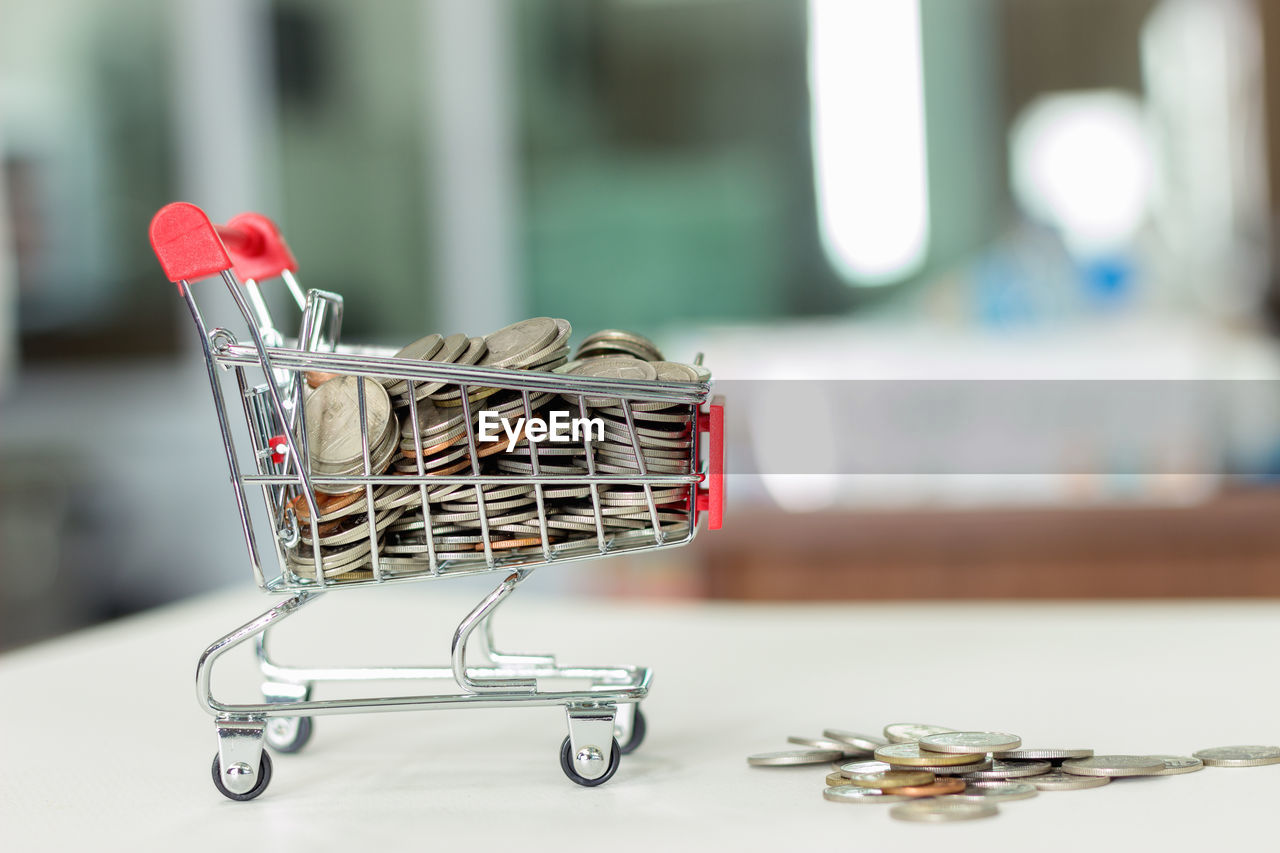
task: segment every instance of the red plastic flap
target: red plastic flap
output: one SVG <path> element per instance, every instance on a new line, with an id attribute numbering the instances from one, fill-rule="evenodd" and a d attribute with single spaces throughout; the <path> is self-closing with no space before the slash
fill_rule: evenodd
<path id="1" fill-rule="evenodd" d="M 151 223 L 150 236 L 152 247 L 166 275 L 172 282 L 199 280 L 232 268 L 241 281 L 252 279 L 260 281 L 279 276 L 283 271 L 297 271 L 296 260 L 273 222 L 262 214 L 244 213 L 232 218 L 226 226 L 214 226 L 201 208 L 189 203 L 180 202 L 167 205 L 156 214 Z"/>
<path id="2" fill-rule="evenodd" d="M 705 478 L 706 490 L 699 492 L 697 509 L 708 513 L 708 529 L 714 530 L 722 528 L 724 509 L 724 458 L 725 454 L 724 431 L 724 397 L 718 395 L 712 399 L 707 412 L 699 414 L 699 429 L 709 433 L 709 449 L 708 470 Z"/>
<path id="3" fill-rule="evenodd" d="M 242 281 L 251 280 L 262 281 L 279 276 L 285 271 L 297 272 L 297 263 L 275 224 L 268 217 L 255 213 L 243 213 L 230 219 L 226 227 L 217 229 L 231 256 L 237 277 Z"/>
<path id="4" fill-rule="evenodd" d="M 166 275 L 171 282 L 192 281 L 212 276 L 232 267 L 232 261 L 222 241 L 205 213 L 197 206 L 182 201 L 164 206 L 152 219 L 149 231 L 151 245 Z"/>

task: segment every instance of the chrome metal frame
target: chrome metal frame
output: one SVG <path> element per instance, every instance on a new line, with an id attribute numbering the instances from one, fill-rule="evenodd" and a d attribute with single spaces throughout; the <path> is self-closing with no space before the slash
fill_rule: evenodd
<path id="1" fill-rule="evenodd" d="M 199 703 L 215 718 L 219 744 L 219 784 L 234 796 L 256 796 L 265 782 L 259 771 L 264 743 L 282 746 L 298 735 L 300 720 L 318 715 L 399 710 L 563 705 L 566 710 L 572 768 L 588 784 L 609 772 L 612 736 L 625 743 L 631 736 L 636 706 L 650 690 L 651 670 L 636 666 L 561 667 L 551 655 L 502 653 L 494 649 L 491 617 L 537 566 L 684 544 L 696 535 L 696 499 L 701 467 L 696 431 L 683 474 L 655 474 L 647 471 L 632 406 L 657 400 L 689 407 L 691 423 L 710 393 L 709 385 L 582 378 L 555 374 L 405 360 L 367 353 L 307 351 L 307 330 L 300 349 L 283 346 L 255 283 L 241 284 L 230 270 L 220 274 L 250 334 L 251 345 L 238 344 L 232 332 L 207 325 L 188 281 L 179 284 L 200 337 L 241 524 L 255 581 L 262 590 L 290 596 L 210 645 L 200 657 L 196 678 Z M 329 668 L 279 665 L 268 653 L 268 631 L 330 590 L 492 572 L 504 571 L 507 575 L 459 624 L 453 636 L 449 666 Z M 371 470 L 371 448 L 363 383 L 357 383 L 364 472 L 357 476 L 322 476 L 311 471 L 303 396 L 306 371 L 404 379 L 412 396 L 419 382 L 457 385 L 472 465 L 470 472 L 436 476 L 425 471 L 416 409 L 411 406 L 418 475 L 378 475 Z M 288 504 L 299 497 L 318 518 L 317 485 L 362 486 L 371 512 L 376 485 L 417 485 L 422 491 L 421 514 L 425 531 L 432 530 L 428 487 L 458 483 L 475 487 L 484 549 L 472 560 L 439 560 L 429 535 L 427 559 L 405 569 L 403 557 L 392 565 L 382 556 L 376 524 L 369 524 L 371 579 L 326 579 L 318 548 L 314 549 L 314 578 L 291 572 L 285 553 L 299 541 L 299 524 Z M 589 436 L 583 439 L 588 471 L 582 475 L 549 475 L 541 472 L 536 443 L 531 445 L 532 475 L 481 475 L 468 388 L 506 388 L 522 394 L 525 416 L 532 417 L 531 393 L 576 396 L 579 410 L 585 418 L 588 396 L 619 399 L 639 470 L 636 474 L 610 475 L 597 472 Z M 514 482 L 534 485 L 541 546 L 536 553 L 499 554 L 485 520 L 483 487 Z M 595 538 L 566 548 L 550 541 L 543 488 L 556 484 L 589 485 L 596 531 Z M 232 704 L 214 697 L 211 685 L 214 665 L 224 654 L 252 639 L 263 678 L 261 703 Z M 599 489 L 612 483 L 643 487 L 651 525 L 644 536 L 611 537 L 604 528 Z M 313 700 L 315 684 L 388 680 L 453 681 L 455 692 L 411 696 Z M 663 529 L 653 495 L 655 486 L 687 490 L 686 522 L 675 537 Z M 277 570 L 265 569 L 249 508 L 249 489 L 259 487 L 271 523 Z M 237 446 L 228 415 L 222 374 L 232 371 L 250 432 L 248 454 Z M 282 434 L 287 449 L 282 462 L 272 462 L 272 439 Z M 292 274 L 285 280 L 300 307 L 309 304 Z M 587 682 L 572 689 L 543 689 L 541 681 Z M 482 665 L 468 665 L 468 647 L 473 636 Z"/>

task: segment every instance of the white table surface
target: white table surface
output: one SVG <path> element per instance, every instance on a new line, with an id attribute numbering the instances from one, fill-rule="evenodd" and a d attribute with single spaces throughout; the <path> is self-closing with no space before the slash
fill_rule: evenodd
<path id="1" fill-rule="evenodd" d="M 559 708 L 398 713 L 320 718 L 306 752 L 275 758 L 275 776 L 263 797 L 248 803 L 229 802 L 213 789 L 208 768 L 216 747 L 212 723 L 194 702 L 194 661 L 205 644 L 271 604 L 269 598 L 247 588 L 159 610 L 0 657 L 0 844 L 4 849 L 201 850 L 457 849 L 468 842 L 489 849 L 698 849 L 917 850 L 931 842 L 946 850 L 1218 850 L 1234 845 L 1273 849 L 1280 767 L 1206 770 L 1185 776 L 1118 781 L 1099 789 L 1053 793 L 1003 805 L 996 819 L 945 825 L 909 825 L 889 819 L 888 807 L 829 803 L 820 797 L 826 768 L 748 768 L 747 753 L 786 748 L 785 737 L 833 726 L 875 732 L 889 721 L 917 721 L 1019 733 L 1027 746 L 1089 746 L 1100 752 L 1185 753 L 1216 745 L 1280 742 L 1273 652 L 1280 644 L 1280 603 L 1114 604 L 742 605 L 558 599 L 518 592 L 495 623 L 510 650 L 555 651 L 573 663 L 643 662 L 657 668 L 653 692 L 645 705 L 650 737 L 605 786 L 586 790 L 564 779 L 556 755 L 566 727 Z M 443 661 L 451 629 L 477 598 L 474 584 L 447 581 L 331 595 L 285 623 L 276 640 L 280 656 L 301 663 L 431 663 Z M 229 698 L 255 699 L 251 657 L 237 651 L 216 685 Z"/>

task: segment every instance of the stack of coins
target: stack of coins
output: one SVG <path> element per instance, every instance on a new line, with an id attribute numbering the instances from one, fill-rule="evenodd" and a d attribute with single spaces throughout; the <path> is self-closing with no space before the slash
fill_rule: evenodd
<path id="1" fill-rule="evenodd" d="M 459 382 L 414 382 L 390 376 L 364 380 L 371 473 L 438 476 L 480 474 L 533 475 L 574 477 L 598 474 L 690 474 L 695 457 L 696 413 L 691 405 L 637 400 L 626 407 L 619 398 L 529 393 L 528 402 L 520 391 L 466 384 L 469 424 Z M 550 547 L 558 551 L 605 535 L 615 542 L 654 537 L 654 521 L 669 537 L 688 533 L 690 488 L 681 486 L 601 485 L 568 482 L 542 485 L 546 541 L 538 512 L 538 494 L 533 483 L 477 486 L 455 483 L 375 487 L 371 509 L 363 485 L 321 486 L 314 524 L 309 506 L 300 497 L 291 504 L 300 522 L 302 538 L 287 554 L 288 566 L 300 577 L 314 577 L 313 547 L 319 547 L 324 576 L 343 580 L 367 577 L 374 541 L 394 571 L 421 571 L 431 560 L 484 560 L 486 528 L 489 550 L 500 556 Z M 483 337 L 430 334 L 397 351 L 398 359 L 559 373 L 566 375 L 705 384 L 711 376 L 703 367 L 664 361 L 657 347 L 641 335 L 609 329 L 587 337 L 573 362 L 568 362 L 570 324 L 562 319 L 540 317 L 518 322 Z M 305 405 L 314 474 L 343 477 L 365 473 L 354 377 L 311 373 Z M 605 431 L 570 443 L 531 442 L 517 422 L 532 417 L 549 421 L 554 408 L 574 418 L 599 418 Z M 480 441 L 484 417 L 512 426 L 498 441 Z M 474 457 L 468 432 L 476 438 Z"/>
<path id="2" fill-rule="evenodd" d="M 351 476 L 365 473 L 365 446 L 362 437 L 357 378 L 353 376 L 341 376 L 323 383 L 308 395 L 304 404 L 312 476 Z M 385 471 L 395 452 L 399 427 L 386 391 L 378 382 L 365 378 L 363 384 L 370 470 L 374 475 Z M 317 491 L 327 495 L 340 495 L 363 489 L 359 484 L 328 484 L 317 486 Z"/>
<path id="3" fill-rule="evenodd" d="M 998 813 L 997 803 L 1033 798 L 1041 791 L 1079 790 L 1107 785 L 1114 778 L 1137 776 L 1171 776 L 1195 772 L 1207 766 L 1243 767 L 1280 764 L 1280 746 L 1232 746 L 1203 750 L 1190 755 L 1096 755 L 1088 748 L 1023 748 L 1019 736 L 999 732 L 958 731 L 942 726 L 914 723 L 895 723 L 884 727 L 884 737 L 828 728 L 821 738 L 791 737 L 787 740 L 804 748 L 748 756 L 748 765 L 761 766 L 831 765 L 833 771 L 825 776 L 824 799 L 834 802 L 896 804 L 889 812 L 894 819 L 916 822 L 946 822 L 994 816 Z"/>
<path id="4" fill-rule="evenodd" d="M 633 333 L 615 329 L 607 329 L 593 333 L 584 339 L 574 356 L 576 360 L 620 355 L 633 357 L 645 361 L 663 361 L 663 355 L 649 339 Z"/>

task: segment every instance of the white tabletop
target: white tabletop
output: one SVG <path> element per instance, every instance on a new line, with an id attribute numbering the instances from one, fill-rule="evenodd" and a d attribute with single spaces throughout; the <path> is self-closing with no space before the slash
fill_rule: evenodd
<path id="1" fill-rule="evenodd" d="M 496 622 L 509 650 L 554 651 L 570 663 L 644 662 L 657 669 L 653 692 L 645 704 L 650 736 L 602 788 L 580 788 L 563 778 L 556 754 L 566 728 L 559 708 L 402 713 L 318 718 L 311 746 L 299 755 L 277 756 L 270 789 L 251 803 L 228 802 L 212 788 L 209 767 L 216 745 L 211 720 L 195 704 L 195 658 L 205 644 L 272 603 L 246 588 L 146 614 L 0 657 L 0 842 L 6 850 L 78 849 L 317 850 L 358 843 L 361 850 L 451 849 L 468 842 L 490 849 L 572 849 L 591 842 L 618 850 L 676 848 L 917 850 L 933 841 L 947 850 L 1193 850 L 1271 842 L 1280 767 L 1206 770 L 1185 776 L 1117 781 L 1099 789 L 1052 793 L 1003 805 L 999 817 L 965 824 L 921 825 L 891 821 L 887 807 L 828 803 L 820 796 L 827 767 L 748 768 L 747 753 L 786 748 L 785 737 L 835 727 L 875 732 L 888 722 L 915 721 L 1019 733 L 1027 746 L 1092 747 L 1100 753 L 1185 753 L 1218 745 L 1280 742 L 1279 688 L 1269 659 L 1280 644 L 1280 605 L 1270 603 L 886 605 L 774 606 L 559 599 L 519 591 Z M 285 624 L 276 641 L 280 657 L 299 663 L 431 663 L 443 661 L 452 627 L 478 597 L 469 582 L 442 582 L 333 594 Z M 215 685 L 229 698 L 256 699 L 252 660 L 239 652 Z"/>

